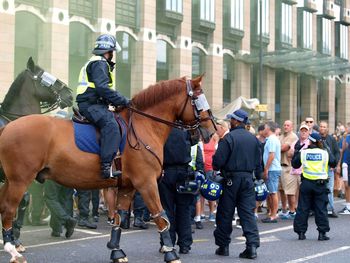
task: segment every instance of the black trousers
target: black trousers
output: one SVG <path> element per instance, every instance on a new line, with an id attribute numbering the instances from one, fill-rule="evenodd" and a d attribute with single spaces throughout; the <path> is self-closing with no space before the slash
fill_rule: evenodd
<path id="1" fill-rule="evenodd" d="M 88 120 L 94 124 L 100 129 L 101 135 L 101 163 L 111 163 L 114 158 L 115 157 L 121 142 L 121 136 L 119 126 L 116 121 L 112 112 L 108 110 L 108 106 L 101 104 L 97 104 L 89 105 L 85 103 L 81 103 L 79 106 L 79 110 L 83 116 L 85 116 Z"/>
<path id="2" fill-rule="evenodd" d="M 134 213 L 134 217 L 143 219 L 143 216 L 146 209 L 146 206 L 140 193 L 137 191 L 135 194 L 133 202 Z"/>
<path id="3" fill-rule="evenodd" d="M 214 232 L 215 244 L 219 246 L 228 246 L 231 241 L 232 225 L 235 209 L 237 206 L 238 213 L 243 230 L 243 234 L 246 238 L 246 246 L 248 247 L 252 246 L 259 247 L 260 241 L 257 223 L 255 218 L 254 211 L 256 205 L 253 179 L 252 178 L 252 174 L 248 173 L 240 173 L 234 175 L 230 180 L 232 181 L 232 185 L 228 185 L 225 181 L 223 184 L 223 193 L 219 200 L 216 217 L 216 224 L 217 226 Z"/>
<path id="4" fill-rule="evenodd" d="M 328 192 L 327 183 L 319 184 L 314 181 L 309 180 L 304 178 L 301 183 L 299 195 L 298 208 L 297 206 L 296 216 L 294 220 L 294 232 L 299 233 L 303 232 L 304 234 L 307 230 L 308 226 L 308 220 L 309 214 L 311 207 L 314 211 L 315 215 L 315 222 L 317 226 L 317 230 L 321 232 L 327 232 L 330 230 L 327 212 L 328 196 Z"/>
<path id="5" fill-rule="evenodd" d="M 61 233 L 62 231 L 62 226 L 66 220 L 73 216 L 73 194 L 74 190 L 61 185 L 51 180 L 47 180 L 44 184 L 44 199 L 49 210 L 51 214 L 50 222 L 50 226 L 53 231 Z"/>
<path id="6" fill-rule="evenodd" d="M 162 205 L 169 219 L 170 223 L 170 228 L 169 232 L 174 246 L 176 242 L 176 233 L 177 235 L 177 244 L 181 247 L 186 247 L 190 248 L 193 242 L 191 224 L 191 205 L 195 196 L 190 194 L 179 194 L 176 189 L 176 183 L 183 183 L 187 175 L 188 171 L 187 166 L 182 169 L 180 167 L 179 169 L 175 168 L 165 169 L 164 173 L 164 177 L 158 186 Z"/>
<path id="7" fill-rule="evenodd" d="M 99 205 L 99 191 L 98 189 L 92 190 L 82 190 L 78 189 L 77 192 L 78 198 L 78 202 L 79 218 L 85 220 L 89 219 L 90 209 L 90 200 L 92 204 L 92 216 L 97 216 L 99 215 L 98 211 Z"/>

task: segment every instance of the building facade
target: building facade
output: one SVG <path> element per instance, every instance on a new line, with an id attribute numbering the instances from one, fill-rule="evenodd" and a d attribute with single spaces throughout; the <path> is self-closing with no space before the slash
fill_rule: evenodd
<path id="1" fill-rule="evenodd" d="M 346 102 L 350 100 L 349 49 L 350 0 L 337 1 L 309 0 L 174 0 L 32 0 L 0 0 L 0 97 L 3 98 L 16 75 L 25 68 L 28 57 L 32 56 L 37 63 L 75 89 L 80 68 L 90 56 L 95 38 L 102 33 L 114 34 L 123 50 L 117 55 L 116 77 L 119 90 L 126 96 L 131 96 L 156 81 L 183 76 L 194 76 L 205 73 L 203 87 L 209 102 L 214 109 L 219 109 L 239 96 L 259 98 L 261 103 L 268 105 L 267 118 L 282 122 L 287 119 L 299 122 L 307 116 L 312 116 L 317 120 L 327 120 L 332 131 L 338 121 L 350 122 L 350 109 Z M 262 49 L 262 60 L 259 55 Z"/>

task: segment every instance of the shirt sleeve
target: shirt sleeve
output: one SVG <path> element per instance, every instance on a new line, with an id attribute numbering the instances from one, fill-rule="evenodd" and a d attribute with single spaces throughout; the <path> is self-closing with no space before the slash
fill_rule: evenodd
<path id="1" fill-rule="evenodd" d="M 227 140 L 227 136 L 219 141 L 218 147 L 214 155 L 213 156 L 213 160 L 212 165 L 214 170 L 218 170 L 223 169 L 231 153 L 230 146 Z"/>

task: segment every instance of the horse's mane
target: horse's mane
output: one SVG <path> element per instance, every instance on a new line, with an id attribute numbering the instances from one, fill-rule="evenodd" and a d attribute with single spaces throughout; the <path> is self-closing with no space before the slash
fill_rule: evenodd
<path id="1" fill-rule="evenodd" d="M 161 81 L 149 86 L 148 88 L 141 91 L 133 97 L 132 102 L 135 107 L 140 110 L 144 110 L 174 95 L 176 95 L 183 91 L 183 86 L 185 81 L 182 77 L 178 79 Z"/>
<path id="2" fill-rule="evenodd" d="M 3 103 L 2 101 L 1 107 L 5 110 L 7 109 L 16 97 L 18 97 L 20 89 L 21 89 L 23 81 L 24 81 L 25 77 L 24 78 L 25 72 L 26 71 L 22 71 L 16 78 L 11 85 L 5 97 Z"/>

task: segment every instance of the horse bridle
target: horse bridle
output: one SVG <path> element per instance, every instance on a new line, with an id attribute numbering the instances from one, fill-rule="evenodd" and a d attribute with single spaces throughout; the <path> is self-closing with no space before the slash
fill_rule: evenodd
<path id="1" fill-rule="evenodd" d="M 194 95 L 193 89 L 192 86 L 192 81 L 193 80 L 189 79 L 186 82 L 187 96 L 184 103 L 182 107 L 182 109 L 177 120 L 173 122 L 162 119 L 153 115 L 148 114 L 133 107 L 128 107 L 129 111 L 133 112 L 151 119 L 157 122 L 159 122 L 175 128 L 187 130 L 193 130 L 197 129 L 200 125 L 201 122 L 204 122 L 210 120 L 214 123 L 214 119 L 212 113 L 210 109 L 207 110 L 209 115 L 208 117 L 202 118 L 201 119 L 200 113 L 202 110 L 197 108 L 196 101 L 198 97 Z M 189 99 L 191 99 L 191 103 L 194 111 L 195 120 L 193 120 L 194 124 L 188 124 L 182 123 L 184 122 L 178 119 L 181 119 L 183 115 L 187 105 Z M 202 90 L 200 94 L 204 93 L 202 92 Z"/>
<path id="2" fill-rule="evenodd" d="M 143 142 L 138 136 L 132 122 L 132 113 L 136 113 L 143 116 L 153 120 L 175 128 L 186 130 L 195 130 L 199 127 L 201 122 L 211 120 L 215 128 L 215 125 L 212 113 L 210 109 L 207 109 L 209 116 L 201 119 L 200 113 L 203 109 L 199 109 L 196 103 L 198 97 L 194 94 L 192 86 L 192 80 L 187 78 L 186 83 L 186 88 L 187 96 L 180 112 L 178 119 L 181 119 L 185 111 L 188 102 L 191 98 L 191 104 L 193 108 L 194 112 L 195 120 L 193 120 L 194 124 L 184 124 L 181 120 L 177 120 L 173 122 L 162 119 L 153 115 L 148 114 L 137 109 L 133 107 L 129 106 L 128 109 L 131 113 L 129 114 L 129 118 L 128 129 L 130 132 L 127 136 L 128 143 L 131 148 L 135 150 L 140 150 L 140 143 L 156 158 L 162 168 L 162 162 L 158 156 L 153 150 L 150 145 Z M 136 142 L 133 146 L 131 143 L 129 134 L 132 133 L 136 140 Z M 203 94 L 202 89 L 200 94 Z"/>

